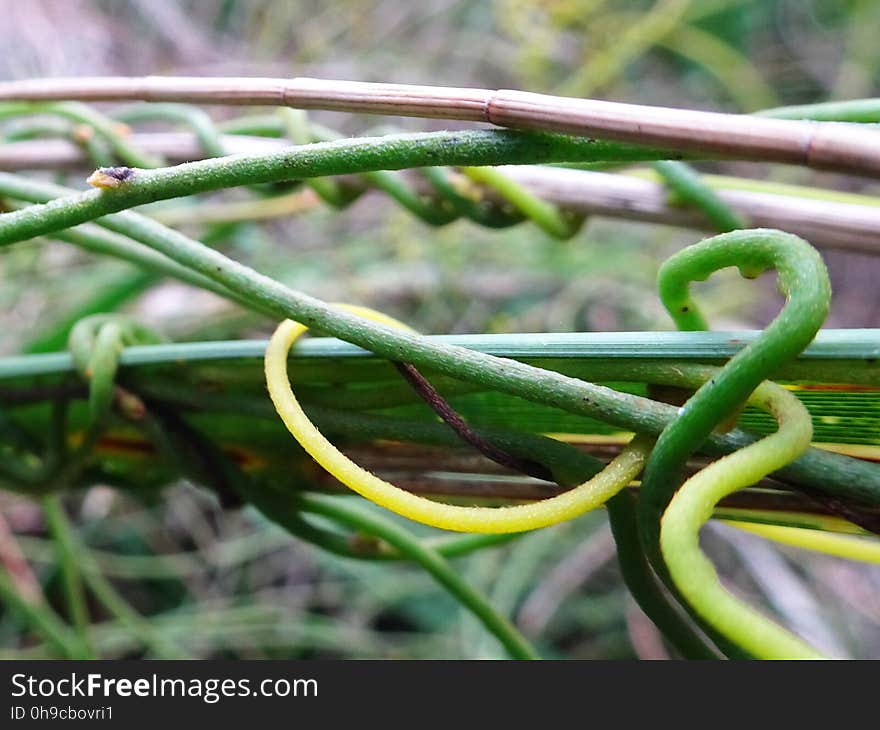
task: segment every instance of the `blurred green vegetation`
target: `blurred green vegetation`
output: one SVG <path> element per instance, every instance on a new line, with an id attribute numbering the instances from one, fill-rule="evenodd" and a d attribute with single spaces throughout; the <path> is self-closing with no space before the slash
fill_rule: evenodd
<path id="1" fill-rule="evenodd" d="M 781 0 L 508 0 L 465 2 L 226 0 L 131 0 L 127 3 L 80 0 L 0 0 L 4 21 L 0 28 L 0 79 L 63 75 L 138 74 L 306 76 L 529 90 L 645 103 L 746 112 L 769 106 L 876 95 L 880 62 L 872 34 L 880 21 L 880 4 L 867 0 L 836 2 Z M 329 657 L 498 658 L 504 653 L 417 568 L 346 562 L 294 540 L 252 510 L 222 509 L 208 494 L 184 483 L 147 502 L 98 486 L 64 500 L 98 567 L 159 632 L 189 656 L 254 658 Z M 326 207 L 268 222 L 207 226 L 183 222 L 180 228 L 293 287 L 327 300 L 355 302 L 377 308 L 427 333 L 645 330 L 672 328 L 655 295 L 654 276 L 662 259 L 699 236 L 690 231 L 594 218 L 572 241 L 557 242 L 530 225 L 493 232 L 463 221 L 432 229 L 388 201 L 371 195 L 341 213 Z M 633 607 L 620 582 L 604 514 L 597 514 L 517 539 L 509 544 L 456 562 L 463 576 L 516 621 L 548 657 L 588 658 L 662 656 L 666 651 L 650 623 Z M 111 308 L 127 311 L 177 340 L 265 337 L 273 323 L 242 313 L 213 295 L 163 281 L 146 281 L 128 264 L 89 255 L 57 242 L 44 241 L 0 252 L 0 355 L 15 353 L 36 340 L 57 344 L 72 313 Z M 880 574 L 831 559 L 767 549 L 721 528 L 707 535 L 713 554 L 733 583 L 826 649 L 856 656 L 876 656 L 880 647 Z M 877 261 L 837 252 L 827 258 L 836 290 L 831 326 L 878 326 Z M 706 312 L 717 327 L 761 327 L 778 305 L 770 288 L 723 275 L 701 287 Z M 4 493 L 1 509 L 52 604 L 62 604 L 61 577 L 39 505 Z M 709 170 L 876 193 L 870 184 L 807 171 L 732 163 L 703 166 Z M 102 656 L 149 656 L 118 621 L 90 602 L 94 643 Z M 12 612 L 0 616 L 0 657 L 43 656 Z M 348 134 L 362 134 L 383 120 L 317 112 L 313 117 Z M 407 130 L 440 128 L 435 120 L 393 120 Z M 234 191 L 210 197 L 222 203 L 246 197 Z M 60 176 L 65 184 L 82 186 L 82 174 Z M 229 118 L 231 110 L 209 109 L 215 119 Z"/>

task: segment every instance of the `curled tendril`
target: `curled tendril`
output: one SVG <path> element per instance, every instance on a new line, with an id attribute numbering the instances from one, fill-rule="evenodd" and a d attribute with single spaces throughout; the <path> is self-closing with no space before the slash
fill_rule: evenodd
<path id="1" fill-rule="evenodd" d="M 707 623 L 737 645 L 758 658 L 821 658 L 820 654 L 795 636 L 735 597 L 723 587 L 714 568 L 699 546 L 699 530 L 710 518 L 718 501 L 735 491 L 753 484 L 768 474 L 795 459 L 809 447 L 812 435 L 812 426 L 809 414 L 797 398 L 779 386 L 768 382 L 760 385 L 750 399 L 751 404 L 769 411 L 780 422 L 777 432 L 713 463 L 690 478 L 676 494 L 662 517 L 660 538 L 662 551 L 671 578 L 681 595 Z"/>
<path id="2" fill-rule="evenodd" d="M 431 186 L 440 203 L 428 199 L 402 176 L 394 172 L 382 170 L 363 173 L 359 176 L 369 185 L 384 192 L 404 208 L 429 225 L 442 226 L 464 217 L 486 227 L 501 228 L 515 225 L 527 219 L 551 236 L 565 241 L 576 235 L 585 220 L 585 216 L 567 213 L 533 194 L 521 185 L 492 167 L 465 167 L 462 171 L 467 178 L 493 189 L 505 202 L 501 206 L 482 200 L 481 192 L 474 189 L 466 191 L 450 179 L 449 171 L 439 167 L 425 167 L 418 170 Z M 307 144 L 316 141 L 330 141 L 341 138 L 339 134 L 331 130 L 310 124 L 305 111 L 286 108 L 278 110 L 287 136 L 297 144 Z M 337 208 L 344 208 L 354 202 L 362 191 L 344 187 L 334 180 L 323 178 L 315 178 L 305 181 L 325 203 Z M 380 129 L 373 132 L 384 133 L 397 130 Z"/>
<path id="3" fill-rule="evenodd" d="M 777 269 L 779 290 L 788 298 L 781 312 L 759 337 L 736 355 L 715 375 L 702 385 L 680 410 L 679 416 L 662 431 L 648 462 L 643 480 L 640 513 L 643 542 L 658 570 L 663 571 L 662 557 L 658 554 L 660 518 L 681 481 L 685 461 L 705 440 L 716 426 L 737 410 L 768 374 L 795 357 L 811 342 L 826 316 L 830 302 L 830 282 L 821 257 L 807 242 L 793 235 L 767 228 L 726 233 L 707 239 L 676 254 L 662 266 L 658 279 L 661 299 L 680 329 L 692 331 L 706 329 L 706 322 L 689 293 L 690 281 L 707 279 L 716 270 L 736 266 L 750 279 L 769 269 Z"/>
<path id="4" fill-rule="evenodd" d="M 558 207 L 539 198 L 518 183 L 492 167 L 467 167 L 462 169 L 466 176 L 472 180 L 490 187 L 547 234 L 561 240 L 566 240 L 576 235 L 585 220 L 585 216 L 562 212 Z"/>
<path id="5" fill-rule="evenodd" d="M 276 409 L 290 432 L 302 446 L 320 465 L 341 482 L 368 499 L 396 513 L 418 522 L 448 530 L 479 533 L 504 533 L 525 531 L 548 526 L 577 516 L 602 505 L 632 481 L 640 472 L 650 447 L 650 440 L 638 436 L 596 476 L 565 493 L 537 503 L 495 508 L 462 506 L 439 503 L 413 494 L 391 484 L 355 464 L 335 448 L 311 422 L 294 396 L 287 373 L 287 358 L 290 348 L 307 329 L 304 325 L 286 319 L 277 329 L 267 347 L 265 365 L 268 390 Z M 382 314 L 360 307 L 340 305 L 349 311 L 389 326 L 407 328 L 400 323 Z"/>
<path id="6" fill-rule="evenodd" d="M 158 344 L 165 341 L 149 329 L 126 317 L 112 314 L 107 314 L 88 316 L 80 321 L 71 330 L 68 346 L 77 369 L 89 382 L 89 404 L 90 420 L 92 424 L 100 424 L 111 410 L 116 392 L 115 380 L 121 352 L 124 347 L 133 345 Z"/>
<path id="7" fill-rule="evenodd" d="M 693 505 L 711 503 L 717 492 L 748 486 L 766 473 L 760 469 L 781 458 L 768 472 L 791 461 L 805 449 L 810 437 L 807 430 L 806 443 L 784 441 L 790 427 L 803 438 L 804 420 L 809 428 L 809 418 L 793 420 L 797 427 L 787 426 L 774 436 L 788 446 L 768 455 L 767 439 L 743 451 L 737 452 L 735 465 L 743 471 L 742 480 L 731 469 L 723 482 L 712 481 L 731 463 L 723 461 L 694 485 L 691 481 L 682 500 L 691 511 L 689 519 L 682 519 L 682 502 L 677 500 L 670 523 L 660 522 L 681 482 L 685 462 L 716 427 L 742 406 L 767 376 L 781 365 L 797 356 L 812 340 L 825 319 L 830 303 L 830 282 L 820 255 L 803 239 L 778 231 L 758 229 L 721 234 L 681 251 L 662 265 L 658 280 L 662 301 L 681 330 L 705 330 L 706 322 L 689 293 L 690 281 L 705 279 L 719 269 L 734 266 L 750 279 L 771 268 L 778 272 L 778 287 L 788 300 L 779 315 L 761 334 L 696 391 L 681 409 L 678 417 L 663 430 L 649 459 L 643 479 L 640 512 L 640 528 L 645 549 L 655 569 L 688 599 L 695 599 L 693 584 L 674 545 L 677 539 L 685 546 L 686 563 L 701 569 L 703 579 L 708 580 L 715 572 L 705 561 L 694 542 L 700 522 Z M 722 606 L 721 621 L 702 600 L 698 588 L 693 610 L 741 647 L 742 634 L 728 623 Z M 792 423 L 790 411 L 779 411 L 778 400 L 753 396 Z M 797 654 L 792 645 L 783 651 L 781 635 L 777 647 L 782 655 Z M 811 650 L 800 643 L 801 653 Z M 675 565 L 674 575 L 669 563 L 670 557 Z"/>

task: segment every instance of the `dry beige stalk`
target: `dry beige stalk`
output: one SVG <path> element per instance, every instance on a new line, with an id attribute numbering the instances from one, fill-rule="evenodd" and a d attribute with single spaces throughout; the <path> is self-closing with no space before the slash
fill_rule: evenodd
<path id="1" fill-rule="evenodd" d="M 27 80 L 0 83 L 0 100 L 15 101 L 77 100 L 88 101 L 110 101 L 129 100 L 185 102 L 199 104 L 267 105 L 462 120 L 521 129 L 554 131 L 668 148 L 677 151 L 743 159 L 781 162 L 872 176 L 880 176 L 880 131 L 855 125 L 786 120 L 563 97 L 508 90 L 491 90 L 309 79 L 166 77 L 115 78 L 84 78 Z"/>

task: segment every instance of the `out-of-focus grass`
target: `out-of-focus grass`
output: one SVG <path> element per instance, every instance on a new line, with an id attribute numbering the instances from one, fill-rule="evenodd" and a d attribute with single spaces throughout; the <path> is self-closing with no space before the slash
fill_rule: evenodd
<path id="1" fill-rule="evenodd" d="M 749 111 L 767 105 L 876 94 L 878 64 L 871 33 L 880 12 L 872 0 L 833 3 L 750 0 L 649 0 L 624 3 L 588 0 L 411 3 L 387 0 L 322 2 L 134 0 L 124 3 L 1 0 L 0 79 L 85 74 L 305 75 L 366 80 L 513 88 L 688 107 Z M 251 510 L 221 510 L 208 495 L 180 484 L 149 505 L 99 486 L 67 499 L 82 538 L 109 579 L 160 632 L 191 657 L 501 657 L 502 651 L 416 568 L 346 562 L 295 541 Z M 697 238 L 693 232 L 593 219 L 575 239 L 560 244 L 527 225 L 493 233 L 464 222 L 433 230 L 374 194 L 341 213 L 322 208 L 289 219 L 233 227 L 214 244 L 296 288 L 326 299 L 368 304 L 427 332 L 645 330 L 669 327 L 654 293 L 654 276 L 664 256 Z M 663 655 L 663 647 L 624 593 L 609 546 L 604 515 L 587 516 L 456 563 L 465 576 L 530 633 L 546 656 L 581 658 Z M 819 644 L 858 656 L 876 656 L 880 647 L 880 576 L 872 570 L 788 551 L 761 553 L 755 538 L 734 538 L 723 530 L 708 535 L 710 546 L 735 584 L 788 620 L 797 617 Z M 0 354 L 14 353 L 91 298 L 131 276 L 132 267 L 43 241 L 13 247 L 0 255 Z M 122 305 L 178 340 L 264 336 L 273 324 L 241 313 L 215 297 L 166 282 Z M 875 260 L 838 252 L 827 257 L 835 283 L 834 326 L 877 326 L 880 309 Z M 702 288 L 707 311 L 718 326 L 762 326 L 775 312 L 772 291 L 757 299 L 755 284 L 721 276 Z M 61 600 L 58 573 L 37 505 L 2 494 L 2 509 L 54 605 Z M 123 627 L 92 602 L 95 642 L 102 656 L 144 656 Z M 13 615 L 0 617 L 0 644 L 4 656 L 42 656 Z M 316 112 L 315 118 L 350 134 L 363 133 L 382 120 Z M 807 181 L 814 172 L 739 164 L 722 166 L 735 173 Z M 393 120 L 408 129 L 440 128 L 442 121 Z M 863 189 L 867 183 L 822 176 L 821 183 Z M 215 119 L 229 116 L 229 110 L 212 109 Z M 182 225 L 197 236 L 204 228 Z"/>

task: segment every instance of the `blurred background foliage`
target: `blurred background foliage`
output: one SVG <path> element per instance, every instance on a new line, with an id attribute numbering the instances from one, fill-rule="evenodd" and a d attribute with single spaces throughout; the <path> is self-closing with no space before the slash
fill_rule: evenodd
<path id="1" fill-rule="evenodd" d="M 0 79 L 69 75 L 148 75 L 300 76 L 527 90 L 692 108 L 747 112 L 770 106 L 876 95 L 879 61 L 874 34 L 880 20 L 880 4 L 869 0 L 631 0 L 364 1 L 176 0 L 0 0 Z M 149 505 L 98 485 L 66 502 L 98 564 L 137 608 L 189 655 L 201 657 L 500 657 L 503 652 L 416 568 L 346 562 L 297 542 L 250 510 L 224 510 L 199 489 L 182 483 Z M 654 279 L 660 261 L 699 234 L 666 227 L 593 218 L 576 238 L 560 244 L 529 225 L 493 232 L 462 221 L 434 230 L 375 194 L 340 213 L 324 207 L 269 222 L 208 227 L 182 219 L 181 228 L 284 282 L 321 298 L 368 304 L 429 333 L 645 330 L 672 328 L 655 296 Z M 665 646 L 622 589 L 605 516 L 597 513 L 457 562 L 460 569 L 552 657 L 665 657 Z M 91 256 L 63 244 L 45 241 L 12 247 L 0 254 L 0 354 L 13 354 L 100 296 L 179 340 L 264 337 L 273 324 L 242 313 L 210 294 L 145 278 L 123 263 Z M 880 647 L 880 572 L 775 548 L 720 527 L 706 531 L 714 555 L 734 583 L 817 645 L 836 654 L 876 656 Z M 836 292 L 829 327 L 878 326 L 877 261 L 862 254 L 837 252 L 826 255 Z M 702 287 L 707 311 L 718 328 L 762 327 L 779 307 L 772 288 L 721 275 Z M 1 494 L 3 513 L 51 598 L 59 595 L 57 568 L 38 505 Z M 871 184 L 824 173 L 752 163 L 705 164 L 702 169 L 873 193 Z M 350 134 L 363 134 L 385 121 L 410 130 L 444 128 L 445 122 L 315 113 L 314 119 Z M 126 631 L 92 605 L 96 642 L 103 656 L 143 656 Z M 0 617 L 0 645 L 4 656 L 40 655 L 11 614 Z M 240 190 L 210 196 L 220 202 L 246 198 Z M 214 119 L 230 118 L 237 111 L 212 107 Z M 82 186 L 82 174 L 61 179 Z"/>

